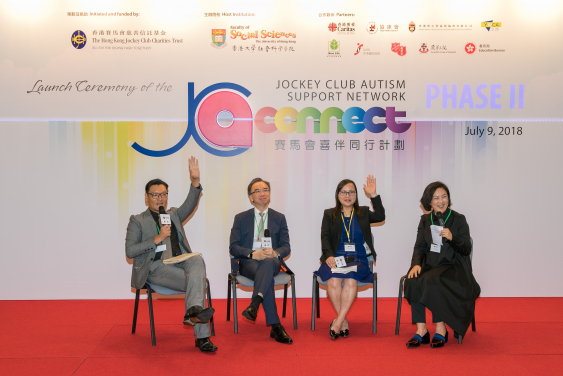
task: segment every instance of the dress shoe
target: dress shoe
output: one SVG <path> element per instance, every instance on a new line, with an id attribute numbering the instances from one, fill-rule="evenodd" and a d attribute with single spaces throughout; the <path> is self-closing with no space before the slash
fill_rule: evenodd
<path id="1" fill-rule="evenodd" d="M 214 352 L 218 350 L 218 348 L 211 342 L 209 338 L 200 338 L 195 340 L 195 346 L 199 348 L 201 352 Z"/>
<path id="2" fill-rule="evenodd" d="M 332 326 L 334 323 L 336 319 L 334 319 L 332 323 L 330 325 L 330 329 L 329 334 L 331 338 L 331 339 L 336 340 L 339 336 L 339 334 L 335 332 L 332 328 Z"/>
<path id="3" fill-rule="evenodd" d="M 445 336 L 443 336 L 439 334 L 436 333 L 433 337 L 432 339 L 431 346 L 433 348 L 443 347 L 448 340 L 448 332 L 447 330 Z"/>
<path id="4" fill-rule="evenodd" d="M 213 308 L 208 308 L 204 309 L 199 306 L 193 306 L 187 310 L 184 319 L 183 324 L 193 326 L 197 323 L 207 323 L 212 317 L 215 311 Z"/>
<path id="5" fill-rule="evenodd" d="M 242 316 L 252 321 L 256 321 L 258 310 L 251 305 L 242 312 Z"/>
<path id="6" fill-rule="evenodd" d="M 420 335 L 416 334 L 406 343 L 407 348 L 408 347 L 418 347 L 422 344 L 429 344 L 430 342 L 430 338 L 428 330 L 425 335 L 421 337 Z"/>
<path id="7" fill-rule="evenodd" d="M 270 338 L 273 338 L 278 342 L 286 344 L 291 344 L 294 342 L 293 341 L 289 335 L 288 335 L 283 327 L 284 326 L 279 325 L 278 327 L 274 328 L 272 328 L 270 334 Z"/>
<path id="8" fill-rule="evenodd" d="M 339 335 L 344 338 L 345 338 L 349 336 L 349 329 L 344 329 L 346 330 L 340 330 L 340 331 Z M 346 321 L 347 323 L 347 318 Z"/>

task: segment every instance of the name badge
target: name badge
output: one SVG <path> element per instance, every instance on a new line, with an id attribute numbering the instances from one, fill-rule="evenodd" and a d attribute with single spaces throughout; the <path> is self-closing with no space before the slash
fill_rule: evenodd
<path id="1" fill-rule="evenodd" d="M 260 241 L 255 241 L 253 244 L 253 250 L 257 250 L 262 249 L 262 242 Z"/>
<path id="2" fill-rule="evenodd" d="M 345 260 L 344 256 L 338 256 L 340 257 L 335 257 L 335 262 L 337 267 L 345 267 L 347 265 Z"/>
<path id="3" fill-rule="evenodd" d="M 155 253 L 157 253 L 162 252 L 166 250 L 166 246 L 167 245 L 163 244 L 158 246 L 157 247 L 155 251 Z"/>
<path id="4" fill-rule="evenodd" d="M 346 243 L 345 242 L 344 247 L 345 252 L 355 252 L 355 244 L 353 243 Z"/>
<path id="5" fill-rule="evenodd" d="M 436 244 L 432 244 L 430 250 L 431 252 L 440 253 L 441 249 L 441 246 Z"/>

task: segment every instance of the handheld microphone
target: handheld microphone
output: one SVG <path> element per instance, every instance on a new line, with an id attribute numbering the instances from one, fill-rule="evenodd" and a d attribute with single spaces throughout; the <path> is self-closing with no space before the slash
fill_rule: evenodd
<path id="1" fill-rule="evenodd" d="M 264 236 L 262 239 L 262 248 L 272 248 L 272 242 L 270 233 L 269 229 L 265 229 L 264 232 Z"/>
<path id="2" fill-rule="evenodd" d="M 437 218 L 440 225 L 440 226 L 445 227 L 445 224 L 443 218 L 443 213 L 439 212 L 437 212 L 436 215 Z"/>
<path id="3" fill-rule="evenodd" d="M 160 226 L 165 225 L 171 225 L 171 221 L 170 216 L 168 213 L 167 215 L 163 206 L 160 206 L 159 209 L 159 218 Z"/>

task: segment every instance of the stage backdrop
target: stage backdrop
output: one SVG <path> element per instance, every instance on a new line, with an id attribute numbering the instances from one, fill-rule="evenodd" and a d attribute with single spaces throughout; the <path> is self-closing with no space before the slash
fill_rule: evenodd
<path id="1" fill-rule="evenodd" d="M 296 274 L 297 296 L 311 297 L 311 273 L 319 267 L 322 210 L 334 206 L 335 185 L 344 178 L 354 179 L 360 188 L 368 174 L 374 174 L 387 216 L 384 226 L 373 227 L 380 297 L 396 296 L 399 278 L 408 271 L 421 210 L 419 200 L 425 185 L 439 179 L 449 185 L 454 209 L 466 216 L 474 242 L 473 269 L 484 296 L 561 296 L 563 256 L 557 240 L 562 226 L 561 163 L 563 59 L 559 29 L 563 19 L 563 3 L 549 0 L 445 1 L 262 1 L 196 2 L 70 1 L 64 2 L 0 0 L 0 194 L 3 199 L 1 281 L 0 299 L 78 299 L 133 298 L 130 287 L 131 261 L 125 258 L 124 239 L 129 216 L 144 211 L 144 186 L 149 179 L 161 178 L 170 184 L 169 206 L 180 206 L 189 191 L 188 157 L 199 158 L 204 193 L 197 212 L 185 228 L 194 251 L 203 252 L 214 298 L 225 298 L 229 263 L 229 234 L 235 214 L 251 208 L 246 192 L 247 183 L 257 176 L 271 182 L 271 208 L 286 214 L 293 251 L 287 263 Z M 368 199 L 360 192 L 360 205 L 369 205 Z"/>

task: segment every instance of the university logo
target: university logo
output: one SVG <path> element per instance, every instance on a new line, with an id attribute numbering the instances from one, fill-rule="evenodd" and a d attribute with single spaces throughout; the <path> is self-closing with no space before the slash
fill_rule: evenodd
<path id="1" fill-rule="evenodd" d="M 376 34 L 378 30 L 378 27 L 376 23 L 374 22 L 369 22 L 366 28 L 369 34 Z"/>
<path id="2" fill-rule="evenodd" d="M 486 31 L 490 31 L 491 28 L 500 28 L 501 26 L 501 22 L 493 22 L 492 20 L 490 21 L 486 21 L 481 23 L 481 27 L 484 27 L 488 30 Z"/>
<path id="3" fill-rule="evenodd" d="M 409 30 L 410 32 L 414 32 L 415 30 L 415 23 L 411 21 L 411 23 L 409 25 Z"/>
<path id="4" fill-rule="evenodd" d="M 429 51 L 426 43 L 422 43 L 420 48 L 419 51 L 419 52 L 424 53 L 428 53 Z"/>
<path id="5" fill-rule="evenodd" d="M 472 43 L 467 43 L 465 47 L 465 52 L 468 54 L 473 54 L 475 52 L 476 48 L 474 44 Z"/>
<path id="6" fill-rule="evenodd" d="M 406 55 L 406 46 L 401 46 L 400 43 L 392 43 L 392 47 L 391 50 L 396 53 L 400 56 L 402 56 Z"/>
<path id="7" fill-rule="evenodd" d="M 71 42 L 73 46 L 77 49 L 81 49 L 85 47 L 87 40 L 86 36 L 83 31 L 77 30 L 72 34 L 71 38 Z"/>
<path id="8" fill-rule="evenodd" d="M 212 45 L 217 48 L 222 48 L 226 46 L 226 29 L 212 29 Z"/>

